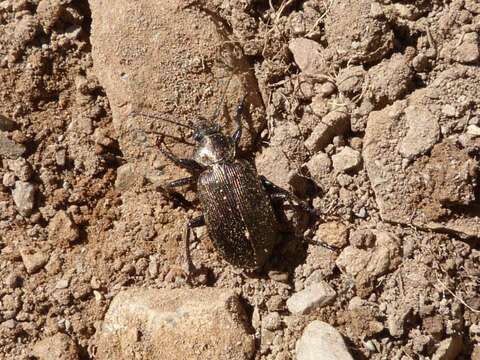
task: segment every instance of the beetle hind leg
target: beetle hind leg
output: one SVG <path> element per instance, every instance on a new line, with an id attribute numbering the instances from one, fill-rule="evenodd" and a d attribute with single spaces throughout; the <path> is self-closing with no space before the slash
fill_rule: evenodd
<path id="1" fill-rule="evenodd" d="M 313 208 L 310 205 L 293 194 L 285 190 L 274 184 L 263 176 L 261 176 L 260 179 L 269 196 L 271 200 L 275 200 L 288 201 L 291 205 L 302 209 L 302 210 L 307 212 L 315 217 L 318 217 L 317 211 Z"/>

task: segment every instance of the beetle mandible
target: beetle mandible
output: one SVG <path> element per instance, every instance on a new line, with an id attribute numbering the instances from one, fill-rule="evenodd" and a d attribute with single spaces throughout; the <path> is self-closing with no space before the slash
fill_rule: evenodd
<path id="1" fill-rule="evenodd" d="M 190 253 L 190 241 L 191 229 L 205 225 L 215 248 L 225 260 L 233 265 L 246 269 L 257 270 L 262 268 L 271 254 L 278 236 L 278 224 L 273 207 L 274 200 L 288 201 L 310 212 L 310 207 L 294 195 L 275 185 L 264 177 L 257 174 L 257 169 L 246 160 L 237 159 L 237 151 L 242 134 L 242 116 L 246 105 L 243 99 L 236 109 L 235 117 L 236 129 L 231 137 L 223 134 L 218 126 L 210 124 L 202 119 L 195 124 L 190 121 L 188 125 L 169 120 L 161 119 L 193 130 L 193 139 L 196 143 L 193 158 L 179 158 L 171 152 L 162 139 L 157 140 L 157 146 L 164 156 L 178 166 L 188 171 L 192 176 L 176 180 L 166 185 L 168 192 L 177 187 L 196 183 L 198 197 L 203 210 L 203 214 L 186 222 L 183 235 L 184 239 L 187 275 L 195 270 Z M 146 116 L 153 116 L 145 114 L 138 114 Z"/>

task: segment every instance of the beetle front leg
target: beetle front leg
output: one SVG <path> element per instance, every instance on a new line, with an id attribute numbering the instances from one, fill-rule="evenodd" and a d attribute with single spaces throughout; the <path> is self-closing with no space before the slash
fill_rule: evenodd
<path id="1" fill-rule="evenodd" d="M 162 154 L 168 159 L 178 166 L 185 169 L 191 173 L 198 173 L 204 170 L 203 166 L 192 159 L 179 158 L 170 151 L 166 146 L 160 138 L 157 142 L 157 146 Z"/>
<path id="2" fill-rule="evenodd" d="M 238 147 L 242 134 L 242 125 L 241 118 L 243 114 L 244 110 L 245 100 L 245 96 L 237 107 L 235 117 L 235 121 L 237 125 L 237 128 L 234 133 L 232 137 L 236 147 L 237 146 Z"/>
<path id="3" fill-rule="evenodd" d="M 193 219 L 189 219 L 185 225 L 184 235 L 185 257 L 185 270 L 188 277 L 196 271 L 196 269 L 191 258 L 190 247 L 190 237 L 191 229 L 205 225 L 205 219 L 203 214 Z"/>

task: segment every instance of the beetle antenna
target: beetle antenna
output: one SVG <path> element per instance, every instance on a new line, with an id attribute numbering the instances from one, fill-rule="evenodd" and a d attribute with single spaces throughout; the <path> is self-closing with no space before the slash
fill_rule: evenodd
<path id="1" fill-rule="evenodd" d="M 153 114 L 144 113 L 142 112 L 133 111 L 129 113 L 129 116 L 142 116 L 150 118 L 159 120 L 170 123 L 187 128 L 191 129 L 192 130 L 197 130 L 193 126 L 174 121 L 172 120 L 166 119 L 160 116 Z"/>
<path id="2" fill-rule="evenodd" d="M 220 111 L 221 106 L 223 105 L 226 94 L 227 91 L 230 83 L 233 77 L 234 73 L 232 71 L 232 73 L 228 79 L 228 80 L 220 100 L 213 114 L 212 119 L 216 119 Z"/>

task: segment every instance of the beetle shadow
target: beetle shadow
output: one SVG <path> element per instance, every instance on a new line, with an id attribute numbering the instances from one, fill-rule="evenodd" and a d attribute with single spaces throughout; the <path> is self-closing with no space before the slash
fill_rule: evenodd
<path id="1" fill-rule="evenodd" d="M 301 232 L 295 231 L 295 229 L 302 228 L 307 228 L 310 221 L 308 214 L 294 214 L 298 218 L 293 221 L 288 221 L 284 213 L 282 213 L 281 216 L 280 226 L 278 236 L 278 242 L 274 249 L 270 258 L 265 267 L 265 272 L 269 273 L 271 271 L 288 274 L 290 279 L 292 279 L 294 272 L 297 267 L 305 262 L 307 254 L 308 243 Z"/>

